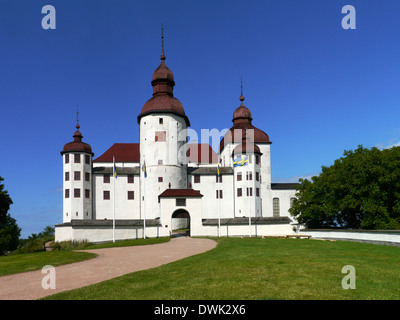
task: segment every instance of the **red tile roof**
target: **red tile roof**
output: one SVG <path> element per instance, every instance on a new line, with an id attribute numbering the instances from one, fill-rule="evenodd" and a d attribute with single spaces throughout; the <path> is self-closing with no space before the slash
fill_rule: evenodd
<path id="1" fill-rule="evenodd" d="M 164 192 L 159 195 L 159 197 L 203 197 L 203 196 L 199 191 L 191 189 L 166 189 Z"/>
<path id="2" fill-rule="evenodd" d="M 140 163 L 140 150 L 139 143 L 114 143 L 109 149 L 100 156 L 92 161 L 95 162 L 113 162 L 113 155 L 116 162 L 133 162 Z M 218 156 L 209 144 L 188 144 L 188 159 L 189 163 L 218 163 Z"/>
<path id="3" fill-rule="evenodd" d="M 109 149 L 100 156 L 92 162 L 113 162 L 113 156 L 116 162 L 131 162 L 140 163 L 140 152 L 139 143 L 114 143 Z"/>
<path id="4" fill-rule="evenodd" d="M 218 163 L 218 156 L 217 154 L 212 148 L 209 144 L 205 143 L 203 144 L 188 144 L 188 149 L 187 153 L 188 157 L 188 162 L 191 163 Z"/>

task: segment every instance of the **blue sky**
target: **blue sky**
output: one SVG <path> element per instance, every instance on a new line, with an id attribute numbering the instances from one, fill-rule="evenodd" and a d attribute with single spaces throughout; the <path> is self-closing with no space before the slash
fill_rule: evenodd
<path id="1" fill-rule="evenodd" d="M 62 159 L 60 153 L 65 143 L 70 142 L 75 129 L 77 104 L 79 106 L 81 130 L 85 142 L 90 143 L 97 158 L 115 142 L 138 142 L 139 131 L 137 117 L 143 105 L 152 96 L 151 77 L 160 62 L 160 25 L 164 23 L 166 64 L 173 71 L 176 83 L 174 94 L 182 103 L 194 130 L 230 128 L 233 112 L 240 104 L 240 77 L 243 76 L 245 104 L 252 112 L 254 125 L 266 132 L 272 141 L 271 152 L 272 178 L 274 182 L 285 182 L 319 173 L 322 165 L 330 165 L 347 150 L 356 148 L 360 144 L 366 147 L 387 147 L 400 142 L 399 102 L 400 68 L 400 0 L 328 0 L 269 0 L 251 1 L 226 0 L 176 1 L 0 0 L 0 120 L 0 175 L 14 203 L 9 211 L 22 229 L 22 237 L 39 232 L 46 226 L 62 222 Z M 341 25 L 343 5 L 352 4 L 356 10 L 356 30 L 344 30 Z M 49 4 L 56 8 L 56 30 L 42 30 L 42 7 Z"/>

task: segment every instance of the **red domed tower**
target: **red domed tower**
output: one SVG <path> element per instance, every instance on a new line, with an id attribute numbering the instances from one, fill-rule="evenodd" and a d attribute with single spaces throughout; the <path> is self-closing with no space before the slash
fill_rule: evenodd
<path id="1" fill-rule="evenodd" d="M 92 219 L 92 158 L 94 155 L 91 147 L 89 144 L 82 142 L 83 136 L 79 130 L 80 128 L 79 122 L 77 119 L 76 131 L 73 136 L 74 140 L 66 144 L 61 152 L 63 159 L 63 222 L 69 222 L 75 219 L 83 220 L 84 219 Z"/>
<path id="2" fill-rule="evenodd" d="M 242 103 L 245 99 L 242 91 L 239 99 L 241 103 L 239 107 L 235 109 L 232 120 L 233 125 L 228 131 L 222 139 L 220 143 L 220 156 L 223 166 L 229 166 L 233 167 L 235 172 L 242 170 L 243 172 L 252 171 L 253 179 L 252 181 L 255 192 L 254 210 L 251 216 L 265 216 L 270 210 L 269 206 L 271 194 L 271 172 L 270 149 L 271 142 L 268 135 L 263 131 L 256 127 L 252 123 L 252 112 Z M 245 168 L 234 167 L 233 163 L 235 159 L 243 153 L 248 155 L 249 159 L 249 166 Z M 242 205 L 244 209 L 247 204 L 241 200 L 236 199 L 238 202 L 235 210 L 244 210 L 238 208 Z M 264 200 L 260 203 L 257 193 Z M 235 212 L 235 214 L 240 215 L 240 212 Z M 251 187 L 246 185 L 243 188 Z M 238 185 L 244 182 L 239 182 Z"/>
<path id="3" fill-rule="evenodd" d="M 141 165 L 146 164 L 147 174 L 146 178 L 141 170 L 141 192 L 146 195 L 141 197 L 142 218 L 147 212 L 146 219 L 155 218 L 159 216 L 159 211 L 158 196 L 165 190 L 169 188 L 174 189 L 187 189 L 187 164 L 186 153 L 187 149 L 186 142 L 187 133 L 186 130 L 190 123 L 181 102 L 173 96 L 173 88 L 175 85 L 174 76 L 171 70 L 166 66 L 162 33 L 162 41 L 161 62 L 153 74 L 151 84 L 153 87 L 153 96 L 143 106 L 140 113 L 137 118 L 140 128 L 140 159 Z"/>

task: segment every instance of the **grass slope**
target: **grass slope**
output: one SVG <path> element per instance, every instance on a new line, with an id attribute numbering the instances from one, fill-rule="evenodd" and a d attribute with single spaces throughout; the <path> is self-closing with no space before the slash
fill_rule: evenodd
<path id="1" fill-rule="evenodd" d="M 0 276 L 8 275 L 23 272 L 38 270 L 42 269 L 46 265 L 58 266 L 90 259 L 97 256 L 95 253 L 71 251 L 74 250 L 84 250 L 127 246 L 148 245 L 162 243 L 170 241 L 169 237 L 164 237 L 162 238 L 158 238 L 140 239 L 120 241 L 97 244 L 80 243 L 76 244 L 72 244 L 66 249 L 60 251 L 56 250 L 49 252 L 41 252 L 18 254 L 7 256 L 0 256 Z"/>
<path id="2" fill-rule="evenodd" d="M 47 297 L 47 299 L 170 299 L 211 299 L 215 300 L 226 299 L 375 299 L 400 299 L 400 271 L 400 248 L 341 241 L 334 242 L 313 240 L 300 240 L 245 238 L 223 238 L 216 240 L 220 243 L 214 250 L 155 268 L 130 274 L 97 284 Z M 341 271 L 344 265 L 353 265 L 356 271 L 356 290 L 344 290 L 341 285 L 344 275 Z"/>
<path id="3" fill-rule="evenodd" d="M 97 256 L 96 254 L 85 252 L 61 251 L 56 251 L 46 252 L 42 252 L 30 253 L 13 255 L 9 256 L 0 256 L 0 276 L 8 275 L 23 272 L 38 270 L 42 269 L 46 265 L 58 266 L 75 262 L 77 262 L 93 258 Z"/>

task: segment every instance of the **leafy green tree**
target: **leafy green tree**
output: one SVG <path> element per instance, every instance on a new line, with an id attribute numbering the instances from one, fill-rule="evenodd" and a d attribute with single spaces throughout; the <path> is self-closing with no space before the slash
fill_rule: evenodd
<path id="1" fill-rule="evenodd" d="M 0 176 L 0 255 L 3 255 L 9 251 L 15 250 L 19 243 L 19 238 L 21 230 L 18 226 L 15 219 L 11 217 L 8 212 L 11 204 L 13 203 L 8 193 L 4 188 L 4 184 L 1 183 L 4 179 Z"/>
<path id="2" fill-rule="evenodd" d="M 46 226 L 40 234 L 39 232 L 39 237 L 44 238 L 51 238 L 53 237 L 55 233 L 55 229 L 54 226 Z"/>
<path id="3" fill-rule="evenodd" d="M 339 227 L 357 229 L 400 229 L 400 146 L 389 149 L 380 150 L 376 148 L 369 149 L 359 146 L 355 151 L 345 151 L 343 158 L 337 159 L 331 167 L 322 166 L 322 173 L 318 176 L 312 177 L 312 181 L 300 179 L 300 183 L 297 194 L 290 212 L 300 223 L 304 223 L 310 228 L 318 228 Z"/>

